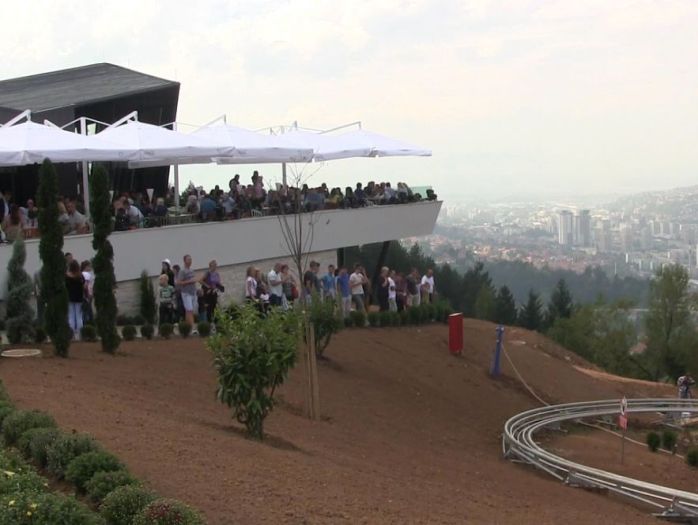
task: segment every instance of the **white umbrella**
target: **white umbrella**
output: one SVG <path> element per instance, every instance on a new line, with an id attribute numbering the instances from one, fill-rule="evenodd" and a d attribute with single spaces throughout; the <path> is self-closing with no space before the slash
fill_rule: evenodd
<path id="1" fill-rule="evenodd" d="M 0 127 L 0 165 L 9 166 L 15 166 L 39 163 L 48 158 L 53 162 L 108 161 L 126 161 L 136 153 L 132 150 L 125 149 L 117 144 L 63 130 L 57 127 L 27 121 L 22 123 L 8 126 Z"/>
<path id="2" fill-rule="evenodd" d="M 313 159 L 313 145 L 297 141 L 290 140 L 284 135 L 278 135 L 264 134 L 226 124 L 218 124 L 201 127 L 192 134 L 208 137 L 212 140 L 219 140 L 234 147 L 234 154 L 227 158 L 215 159 L 219 163 L 280 163 L 307 162 Z"/>
<path id="3" fill-rule="evenodd" d="M 359 148 L 364 147 L 370 149 L 370 154 L 365 156 L 375 157 L 392 156 L 432 156 L 432 151 L 427 149 L 396 139 L 361 129 L 347 132 L 334 136 L 337 140 L 338 145 L 342 144 L 347 148 Z M 339 157 L 325 156 L 321 159 L 316 156 L 316 160 L 329 160 Z"/>
<path id="4" fill-rule="evenodd" d="M 294 129 L 278 136 L 290 144 L 295 144 L 301 147 L 306 147 L 313 150 L 313 160 L 318 161 L 333 160 L 346 158 L 361 157 L 366 157 L 370 156 L 372 151 L 370 147 L 364 144 L 343 140 L 342 135 L 337 135 L 325 134 Z"/>
<path id="5" fill-rule="evenodd" d="M 94 136 L 96 137 L 106 139 L 125 148 L 138 150 L 138 154 L 134 160 L 143 161 L 167 159 L 161 165 L 177 164 L 184 160 L 191 158 L 209 158 L 219 156 L 226 156 L 232 154 L 232 148 L 225 144 L 191 134 L 186 134 L 138 121 L 130 121 L 119 126 L 108 128 Z"/>

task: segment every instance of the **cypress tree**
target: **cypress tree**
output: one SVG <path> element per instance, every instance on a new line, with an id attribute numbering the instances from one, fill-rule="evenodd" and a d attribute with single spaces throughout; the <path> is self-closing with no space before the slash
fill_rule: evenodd
<path id="1" fill-rule="evenodd" d="M 519 317 L 519 324 L 523 327 L 532 330 L 540 331 L 543 322 L 542 307 L 540 296 L 530 289 L 527 302 L 522 308 Z"/>
<path id="2" fill-rule="evenodd" d="M 147 272 L 143 270 L 140 280 L 140 312 L 146 324 L 152 325 L 155 324 L 157 312 L 157 307 L 154 288 L 152 281 L 148 276 Z"/>
<path id="3" fill-rule="evenodd" d="M 34 312 L 29 303 L 33 287 L 32 280 L 25 270 L 26 252 L 24 241 L 20 238 L 14 242 L 12 256 L 8 264 L 8 291 L 6 311 L 7 315 L 7 333 L 9 341 L 14 344 L 26 341 L 32 340 L 34 335 L 34 328 L 33 324 Z"/>
<path id="4" fill-rule="evenodd" d="M 63 249 L 63 229 L 59 222 L 59 212 L 57 198 L 59 193 L 57 176 L 55 168 L 49 159 L 45 159 L 40 170 L 37 204 L 39 208 L 38 225 L 40 235 L 39 252 L 42 263 L 40 277 L 42 296 L 45 300 L 45 329 L 53 344 L 56 355 L 67 358 L 73 331 L 68 326 L 68 295 L 66 285 L 66 265 Z"/>
<path id="5" fill-rule="evenodd" d="M 106 171 L 102 166 L 96 165 L 93 170 L 90 178 L 91 196 L 90 205 L 93 223 L 93 248 L 96 252 L 93 261 L 93 266 L 95 274 L 94 291 L 94 299 L 96 312 L 95 321 L 97 331 L 101 341 L 103 352 L 114 353 L 121 342 L 116 327 L 117 306 L 114 291 L 116 283 L 113 262 L 113 248 L 108 239 L 113 227 L 109 198 L 109 179 Z"/>
<path id="6" fill-rule="evenodd" d="M 498 292 L 495 301 L 495 319 L 497 323 L 508 325 L 512 325 L 516 323 L 517 317 L 517 312 L 515 300 L 509 288 L 505 285 L 503 285 Z"/>

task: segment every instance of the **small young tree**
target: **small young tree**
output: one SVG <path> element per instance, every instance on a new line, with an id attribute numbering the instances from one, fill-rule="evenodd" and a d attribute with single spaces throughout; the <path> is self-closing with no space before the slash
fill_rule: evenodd
<path id="1" fill-rule="evenodd" d="M 96 312 L 95 321 L 97 331 L 101 339 L 102 348 L 105 352 L 114 353 L 120 344 L 120 339 L 116 327 L 117 306 L 114 294 L 115 280 L 113 261 L 114 254 L 112 246 L 108 239 L 113 227 L 112 218 L 110 211 L 109 184 L 108 174 L 102 166 L 96 165 L 91 174 L 91 200 L 90 205 L 94 227 L 92 248 L 96 251 L 93 261 L 95 276 L 94 288 L 93 292 Z"/>
<path id="2" fill-rule="evenodd" d="M 147 325 L 152 325 L 155 323 L 157 314 L 157 307 L 155 293 L 153 284 L 146 271 L 144 269 L 140 278 L 140 313 Z"/>
<path id="3" fill-rule="evenodd" d="M 319 297 L 314 297 L 309 307 L 309 318 L 314 330 L 314 338 L 315 352 L 318 357 L 322 357 L 324 351 L 330 343 L 332 335 L 338 332 L 344 325 L 335 302 L 329 299 L 323 300 Z"/>
<path id="4" fill-rule="evenodd" d="M 22 238 L 14 242 L 12 256 L 8 264 L 8 291 L 6 309 L 7 322 L 6 327 L 9 341 L 14 344 L 27 341 L 33 341 L 34 335 L 34 312 L 29 303 L 33 288 L 32 280 L 24 269 L 26 257 L 26 249 Z"/>
<path id="5" fill-rule="evenodd" d="M 519 325 L 530 330 L 534 330 L 539 331 L 541 328 L 543 320 L 541 299 L 539 295 L 530 289 L 527 302 L 522 308 L 520 312 L 518 321 Z"/>
<path id="6" fill-rule="evenodd" d="M 217 333 L 206 341 L 214 356 L 214 366 L 218 374 L 217 399 L 233 409 L 233 416 L 246 427 L 249 435 L 257 439 L 263 439 L 263 428 L 264 420 L 273 408 L 275 389 L 286 379 L 289 369 L 295 365 L 300 323 L 296 313 L 285 313 L 273 308 L 264 319 L 255 307 L 247 305 L 238 309 L 238 317 L 234 319 L 224 313 L 217 315 Z"/>
<path id="7" fill-rule="evenodd" d="M 44 327 L 54 346 L 56 355 L 67 358 L 73 331 L 68 326 L 68 295 L 66 285 L 66 264 L 63 252 L 63 231 L 59 221 L 59 213 L 57 197 L 59 193 L 57 176 L 54 165 L 49 160 L 45 158 L 39 173 L 39 182 L 37 202 L 39 209 L 38 224 L 40 235 L 39 252 L 42 263 L 40 275 L 41 289 L 41 294 L 45 301 Z"/>
<path id="8" fill-rule="evenodd" d="M 556 285 L 551 295 L 546 314 L 545 324 L 548 329 L 555 323 L 555 320 L 560 318 L 567 319 L 571 317 L 573 309 L 573 301 L 571 293 L 564 279 L 560 279 Z"/>
<path id="9" fill-rule="evenodd" d="M 504 284 L 499 290 L 496 296 L 495 303 L 495 322 L 506 325 L 515 325 L 517 318 L 517 311 L 514 297 L 509 288 Z"/>

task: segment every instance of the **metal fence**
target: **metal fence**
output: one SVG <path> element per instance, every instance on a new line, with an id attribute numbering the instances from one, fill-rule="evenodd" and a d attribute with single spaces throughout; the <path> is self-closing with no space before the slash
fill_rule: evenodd
<path id="1" fill-rule="evenodd" d="M 567 484 L 604 490 L 627 497 L 652 507 L 658 517 L 698 523 L 698 494 L 675 489 L 630 478 L 587 466 L 562 458 L 543 449 L 535 440 L 535 434 L 545 429 L 556 429 L 564 422 L 618 415 L 620 410 L 620 400 L 604 400 L 598 401 L 573 403 L 541 407 L 521 413 L 509 419 L 505 424 L 503 438 L 503 451 L 505 458 L 522 461 L 542 470 Z M 693 415 L 698 412 L 698 400 L 670 399 L 628 399 L 627 414 L 658 413 L 680 417 L 685 413 Z"/>

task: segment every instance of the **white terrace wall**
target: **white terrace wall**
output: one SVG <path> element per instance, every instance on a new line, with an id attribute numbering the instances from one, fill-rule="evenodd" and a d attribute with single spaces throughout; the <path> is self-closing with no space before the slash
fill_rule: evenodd
<path id="1" fill-rule="evenodd" d="M 158 275 L 163 258 L 169 258 L 173 264 L 181 264 L 183 255 L 192 254 L 194 270 L 204 270 L 210 260 L 215 259 L 223 269 L 226 285 L 231 284 L 230 298 L 239 293 L 242 270 L 254 261 L 267 272 L 269 263 L 288 255 L 278 217 L 267 216 L 233 221 L 190 224 L 113 233 L 110 237 L 115 253 L 115 272 L 118 285 L 118 297 L 123 309 L 132 309 L 134 282 L 145 269 L 151 277 Z M 328 254 L 339 248 L 429 234 L 433 231 L 442 202 L 434 201 L 398 205 L 376 206 L 352 210 L 327 210 L 313 214 L 314 228 L 313 241 L 308 251 L 319 254 L 315 258 L 324 263 L 332 260 Z M 75 235 L 65 237 L 64 250 L 73 254 L 80 261 L 93 257 L 92 235 Z M 12 253 L 12 245 L 0 245 L 0 299 L 5 297 L 7 286 L 7 265 Z M 26 241 L 27 254 L 26 271 L 33 276 L 39 269 L 38 238 Z M 310 220 L 310 215 L 305 214 L 305 220 Z"/>
<path id="2" fill-rule="evenodd" d="M 225 304 L 232 302 L 240 302 L 244 300 L 244 290 L 247 268 L 251 265 L 257 267 L 264 273 L 268 273 L 276 262 L 286 262 L 291 269 L 295 266 L 287 256 L 259 261 L 254 261 L 233 265 L 222 266 L 218 268 L 226 292 L 219 297 L 219 302 Z M 140 293 L 139 288 L 140 280 L 128 280 L 130 281 L 119 282 L 116 294 L 119 312 L 124 314 L 131 315 L 139 313 L 139 303 Z M 330 251 L 316 252 L 311 254 L 308 260 L 314 260 L 320 263 L 321 272 L 325 274 L 328 264 L 337 265 L 337 250 L 328 250 Z M 154 286 L 157 291 L 157 277 L 152 277 Z M 197 271 L 198 276 L 203 276 L 205 269 Z M 296 277 L 297 271 L 292 270 L 292 274 Z M 196 254 L 192 254 L 195 259 Z M 181 261 L 177 262 L 181 266 Z"/>

